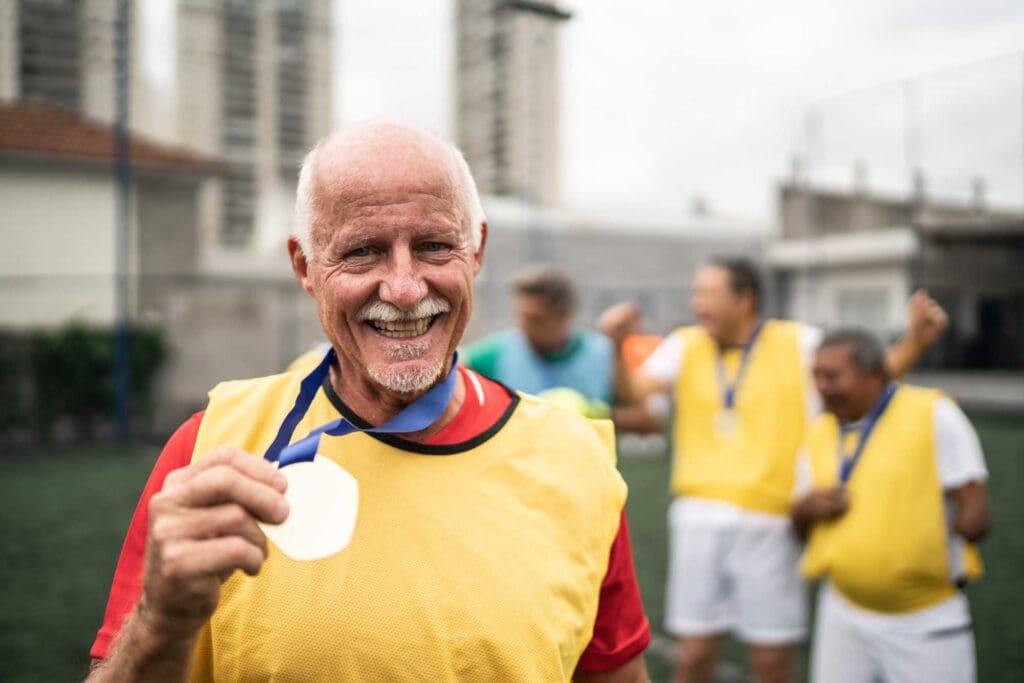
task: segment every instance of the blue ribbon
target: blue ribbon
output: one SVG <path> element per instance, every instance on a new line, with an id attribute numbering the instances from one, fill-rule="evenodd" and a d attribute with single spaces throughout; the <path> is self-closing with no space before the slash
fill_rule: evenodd
<path id="1" fill-rule="evenodd" d="M 842 448 L 842 438 L 840 438 L 840 451 L 843 456 L 840 467 L 839 480 L 841 484 L 845 484 L 849 479 L 865 448 L 873 429 L 891 401 L 898 387 L 897 383 L 891 382 L 880 397 L 876 401 L 864 423 L 861 427 L 857 446 L 852 455 L 846 458 Z"/>
<path id="2" fill-rule="evenodd" d="M 288 445 L 296 427 L 308 410 L 317 392 L 328 375 L 336 351 L 332 347 L 316 368 L 301 381 L 299 393 L 294 405 L 284 419 L 274 440 L 263 455 L 269 462 L 277 462 L 280 468 L 297 462 L 312 461 L 316 454 L 321 436 L 343 436 L 359 431 L 378 433 L 404 433 L 420 431 L 428 427 L 439 419 L 450 402 L 456 382 L 458 354 L 453 355 L 452 368 L 445 380 L 432 388 L 389 420 L 378 426 L 361 429 L 342 417 L 317 427 L 300 440 Z"/>
<path id="3" fill-rule="evenodd" d="M 719 351 L 718 368 L 720 384 L 724 386 L 723 406 L 729 410 L 734 408 L 739 385 L 746 371 L 751 353 L 763 327 L 763 321 L 760 321 L 752 331 L 744 345 L 740 362 L 734 381 L 730 385 L 725 378 L 724 362 L 721 357 L 721 347 Z"/>

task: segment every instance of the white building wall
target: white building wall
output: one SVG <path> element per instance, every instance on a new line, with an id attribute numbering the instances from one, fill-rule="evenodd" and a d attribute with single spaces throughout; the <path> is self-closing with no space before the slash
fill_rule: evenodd
<path id="1" fill-rule="evenodd" d="M 905 263 L 839 266 L 795 272 L 791 277 L 785 311 L 787 317 L 828 328 L 843 326 L 861 326 L 885 336 L 897 333 L 904 328 L 906 304 L 910 295 L 908 269 Z"/>
<path id="2" fill-rule="evenodd" d="M 178 43 L 178 13 L 175 0 L 147 0 L 134 6 L 135 19 L 132 25 L 135 69 L 135 79 L 132 85 L 132 101 L 131 124 L 134 132 L 155 139 L 184 144 L 177 136 L 177 102 L 179 90 L 177 49 Z"/>
<path id="3" fill-rule="evenodd" d="M 329 133 L 333 127 L 332 114 L 333 91 L 332 74 L 332 53 L 334 49 L 332 31 L 331 2 L 320 1 L 310 4 L 310 22 L 307 49 L 307 80 L 309 87 L 306 96 L 306 120 L 309 147 Z"/>
<path id="4" fill-rule="evenodd" d="M 561 83 L 560 52 L 562 20 L 492 0 L 459 0 L 455 5 L 456 79 L 455 106 L 456 139 L 467 158 L 482 193 L 518 198 L 549 207 L 559 206 L 561 197 L 560 87 Z"/>
<path id="5" fill-rule="evenodd" d="M 2 164 L 0 173 L 0 244 L 5 245 L 0 251 L 0 326 L 55 325 L 72 318 L 99 323 L 112 321 L 114 316 L 114 247 L 115 203 L 114 185 L 108 176 L 87 172 L 63 171 L 48 167 L 23 166 L 15 168 Z"/>
<path id="6" fill-rule="evenodd" d="M 17 0 L 0 0 L 0 101 L 15 99 L 19 91 L 18 53 L 19 49 Z"/>
<path id="7" fill-rule="evenodd" d="M 279 179 L 279 153 L 277 129 L 278 115 L 277 24 L 273 6 L 266 2 L 262 7 L 258 20 L 256 51 L 257 66 L 256 77 L 257 137 L 254 150 L 255 165 L 256 199 L 257 204 L 253 238 L 251 242 L 259 252 L 269 252 L 286 238 L 289 212 L 282 215 L 282 204 L 280 199 L 283 189 Z"/>
<path id="8" fill-rule="evenodd" d="M 222 22 L 220 13 L 207 3 L 194 0 L 183 0 L 177 4 L 176 19 L 177 30 L 175 80 L 174 88 L 177 94 L 176 123 L 175 134 L 169 141 L 188 146 L 205 154 L 216 156 L 220 154 L 222 132 L 221 117 L 223 88 L 220 58 L 223 51 Z"/>
<path id="9" fill-rule="evenodd" d="M 85 116 L 111 124 L 115 118 L 115 66 L 116 52 L 114 39 L 115 33 L 116 3 L 105 0 L 84 0 L 81 7 L 81 19 L 83 23 L 83 31 L 80 38 L 81 44 L 81 111 Z"/>

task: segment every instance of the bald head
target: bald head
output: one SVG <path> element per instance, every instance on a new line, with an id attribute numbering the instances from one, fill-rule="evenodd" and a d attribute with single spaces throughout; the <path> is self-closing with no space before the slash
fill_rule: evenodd
<path id="1" fill-rule="evenodd" d="M 312 257 L 317 240 L 317 223 L 321 216 L 341 216 L 347 206 L 366 197 L 386 198 L 392 194 L 411 192 L 446 195 L 454 198 L 463 216 L 463 227 L 471 237 L 474 247 L 479 248 L 482 240 L 482 225 L 485 220 L 474 180 L 460 151 L 451 143 L 421 128 L 403 123 L 383 120 L 363 123 L 339 130 L 322 139 L 309 153 L 303 162 L 298 182 L 294 234 L 306 254 Z"/>

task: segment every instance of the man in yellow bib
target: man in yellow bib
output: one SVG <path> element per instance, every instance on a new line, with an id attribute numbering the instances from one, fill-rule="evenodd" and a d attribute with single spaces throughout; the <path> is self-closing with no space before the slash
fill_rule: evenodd
<path id="1" fill-rule="evenodd" d="M 287 245 L 296 279 L 313 300 L 330 347 L 320 360 L 271 377 L 222 383 L 211 391 L 208 406 L 174 433 L 157 462 L 124 542 L 102 628 L 93 647 L 93 681 L 607 681 L 645 682 L 643 651 L 651 636 L 639 599 L 623 511 L 627 488 L 615 468 L 612 424 L 594 421 L 504 387 L 457 365 L 455 353 L 472 312 L 472 282 L 482 266 L 487 227 L 469 168 L 455 146 L 417 127 L 375 121 L 338 132 L 322 140 L 303 162 L 298 184 L 295 231 Z"/>
<path id="2" fill-rule="evenodd" d="M 761 318 L 761 288 L 755 266 L 745 259 L 718 258 L 697 269 L 691 306 L 699 324 L 674 331 L 636 372 L 618 368 L 619 394 L 636 400 L 655 392 L 669 392 L 675 399 L 674 465 L 671 486 L 675 498 L 669 510 L 670 545 L 665 629 L 680 638 L 677 682 L 700 683 L 712 680 L 724 634 L 733 631 L 749 646 L 751 666 L 757 683 L 790 683 L 796 679 L 794 645 L 806 637 L 806 588 L 796 569 L 801 547 L 791 532 L 788 516 L 795 479 L 796 458 L 809 418 L 819 410 L 810 383 L 810 360 L 823 334 L 818 328 L 795 322 Z M 946 326 L 945 312 L 922 291 L 912 298 L 906 335 L 889 350 L 889 365 L 897 376 L 910 367 Z M 626 303 L 608 310 L 600 322 L 601 330 L 619 344 L 632 328 L 639 312 Z"/>
<path id="3" fill-rule="evenodd" d="M 981 573 L 981 563 L 972 544 L 989 532 L 990 520 L 985 488 L 987 472 L 977 436 L 966 417 L 953 402 L 938 391 L 890 382 L 880 345 L 869 333 L 846 329 L 826 335 L 814 359 L 814 379 L 827 411 L 810 428 L 799 488 L 810 489 L 792 508 L 793 523 L 800 536 L 810 536 L 800 567 L 806 577 L 822 580 L 812 652 L 811 680 L 816 683 L 969 683 L 975 681 L 975 656 L 967 599 L 958 588 Z"/>

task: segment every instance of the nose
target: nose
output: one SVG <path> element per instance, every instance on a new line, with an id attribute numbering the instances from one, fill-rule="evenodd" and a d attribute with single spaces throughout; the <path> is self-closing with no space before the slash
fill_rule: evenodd
<path id="1" fill-rule="evenodd" d="M 426 284 L 418 271 L 417 265 L 408 249 L 393 249 L 387 271 L 381 281 L 379 289 L 379 296 L 382 301 L 390 303 L 403 310 L 411 310 L 426 297 L 428 289 Z"/>

